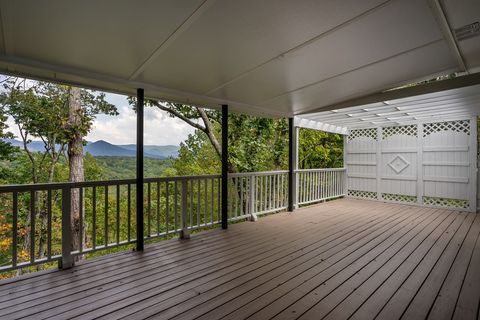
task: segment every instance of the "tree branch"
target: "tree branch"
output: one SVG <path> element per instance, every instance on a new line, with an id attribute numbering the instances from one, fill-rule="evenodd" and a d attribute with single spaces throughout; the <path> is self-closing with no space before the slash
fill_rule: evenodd
<path id="1" fill-rule="evenodd" d="M 213 132 L 213 128 L 212 124 L 207 115 L 204 109 L 200 107 L 196 107 L 197 110 L 201 117 L 203 121 L 205 126 L 205 130 L 204 131 L 207 135 L 216 152 L 221 159 L 221 147 Z"/>
<path id="2" fill-rule="evenodd" d="M 196 128 L 206 133 L 206 128 L 191 120 L 184 116 L 179 112 L 171 108 L 165 106 L 156 101 L 152 101 L 153 104 L 158 108 L 169 113 L 182 120 L 191 126 Z"/>

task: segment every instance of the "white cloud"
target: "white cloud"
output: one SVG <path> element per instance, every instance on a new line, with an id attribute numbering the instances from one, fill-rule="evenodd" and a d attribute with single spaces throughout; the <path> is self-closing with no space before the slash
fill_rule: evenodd
<path id="1" fill-rule="evenodd" d="M 131 144 L 136 142 L 136 114 L 128 104 L 125 96 L 111 94 L 107 94 L 107 100 L 116 105 L 120 114 L 117 116 L 99 116 L 94 122 L 92 130 L 87 137 L 88 141 L 104 140 L 116 144 Z M 145 128 L 144 137 L 144 144 L 149 145 L 165 145 L 169 144 L 178 145 L 187 138 L 189 134 L 194 132 L 193 128 L 177 118 L 170 117 L 163 111 L 151 108 L 146 108 L 144 115 L 144 124 Z"/>
<path id="2" fill-rule="evenodd" d="M 117 106 L 119 112 L 119 116 L 112 116 L 100 115 L 94 120 L 91 132 L 87 135 L 86 140 L 91 141 L 104 140 L 114 144 L 132 144 L 136 143 L 136 114 L 129 105 L 125 96 L 114 94 L 106 94 L 106 99 L 111 103 Z M 145 108 L 145 121 L 144 144 L 149 145 L 178 145 L 187 138 L 189 134 L 193 133 L 194 129 L 190 126 L 177 118 L 170 117 L 163 111 L 151 108 Z M 9 118 L 7 122 L 12 132 L 19 137 L 19 133 L 14 124 L 13 119 Z"/>

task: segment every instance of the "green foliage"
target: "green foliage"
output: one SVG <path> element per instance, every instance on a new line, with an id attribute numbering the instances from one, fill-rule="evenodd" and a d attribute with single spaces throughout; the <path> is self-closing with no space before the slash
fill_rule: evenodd
<path id="1" fill-rule="evenodd" d="M 209 141 L 205 133 L 201 132 L 200 130 L 196 130 L 194 134 L 189 135 L 186 141 L 181 144 L 179 152 L 178 158 L 173 161 L 173 167 L 178 175 L 191 175 L 212 174 L 219 173 L 221 166 L 220 160 L 213 147 Z"/>
<path id="2" fill-rule="evenodd" d="M 237 114 L 232 114 L 229 120 L 229 157 L 230 161 L 239 172 L 251 172 L 258 171 L 279 170 L 288 168 L 288 122 L 284 119 L 269 119 Z"/>
<path id="3" fill-rule="evenodd" d="M 11 144 L 4 141 L 1 139 L 11 139 L 14 137 L 13 134 L 7 131 L 8 127 L 7 123 L 6 122 L 8 117 L 6 113 L 5 107 L 4 105 L 0 105 L 0 160 L 10 159 L 15 153 L 19 149 L 17 148 L 12 146 Z"/>
<path id="4" fill-rule="evenodd" d="M 299 134 L 299 169 L 326 168 L 337 168 L 343 166 L 343 140 L 342 135 L 329 133 L 315 130 L 302 128 Z"/>
<path id="5" fill-rule="evenodd" d="M 95 160 L 97 170 L 98 168 L 102 174 L 103 179 L 109 180 L 118 179 L 131 179 L 136 177 L 136 159 L 131 157 L 97 157 L 93 158 L 91 155 L 87 154 L 85 158 L 89 157 Z M 144 161 L 144 177 L 159 177 L 165 175 L 165 171 L 172 166 L 172 160 L 167 159 L 167 160 L 145 158 Z M 85 168 L 86 180 L 88 175 L 88 171 L 96 169 L 92 167 L 88 168 L 85 164 Z M 172 175 L 171 171 L 167 174 Z"/>
<path id="6" fill-rule="evenodd" d="M 231 114 L 229 118 L 229 161 L 236 172 L 250 172 L 288 169 L 288 121 L 284 119 L 269 119 L 237 114 Z M 341 135 L 301 128 L 299 139 L 299 165 L 301 169 L 314 168 L 343 167 L 343 140 Z M 205 133 L 197 129 L 180 147 L 179 156 L 174 162 L 174 167 L 179 175 L 206 174 L 220 173 L 221 164 L 220 160 Z M 220 140 L 221 132 L 221 127 L 219 123 L 214 122 L 214 133 Z"/>
<path id="7" fill-rule="evenodd" d="M 45 153 L 34 153 L 24 148 L 31 163 L 31 183 L 55 181 L 54 175 L 62 175 L 55 172 L 58 162 L 65 152 L 67 144 L 80 135 L 85 136 L 91 128 L 92 122 L 96 115 L 101 113 L 111 115 L 118 115 L 116 107 L 105 100 L 105 94 L 87 90 L 80 90 L 81 103 L 82 107 L 78 115 L 81 120 L 76 124 L 72 124 L 69 120 L 69 107 L 70 87 L 62 85 L 38 81 L 29 81 L 12 77 L 3 81 L 3 89 L 0 93 L 0 101 L 2 105 L 2 113 L 4 117 L 11 116 L 18 127 L 24 144 L 28 144 L 33 137 L 42 140 L 45 146 Z"/>

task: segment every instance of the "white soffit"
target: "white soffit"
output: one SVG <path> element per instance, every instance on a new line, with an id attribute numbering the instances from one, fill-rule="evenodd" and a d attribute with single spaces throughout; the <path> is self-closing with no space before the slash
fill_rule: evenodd
<path id="1" fill-rule="evenodd" d="M 213 107 L 228 103 L 234 111 L 267 116 L 293 116 L 431 76 L 456 71 L 478 71 L 480 67 L 480 37 L 474 37 L 455 42 L 440 21 L 446 21 L 455 29 L 480 20 L 479 0 L 303 0 L 291 1 L 269 0 L 192 0 L 188 1 L 168 0 L 131 1 L 127 0 L 40 1 L 36 0 L 0 0 L 0 72 L 79 85 L 126 94 L 135 94 L 135 88 L 144 88 L 147 97 Z"/>
<path id="2" fill-rule="evenodd" d="M 309 124 L 306 127 L 314 129 L 315 126 L 319 128 L 323 126 L 327 128 L 343 128 L 343 130 L 358 128 L 385 126 L 392 126 L 413 123 L 420 121 L 447 121 L 457 119 L 466 119 L 480 115 L 480 84 L 466 87 L 453 89 L 410 97 L 355 106 L 337 110 L 333 110 L 300 115 L 303 122 L 298 121 L 299 125 L 303 127 L 301 123 Z"/>

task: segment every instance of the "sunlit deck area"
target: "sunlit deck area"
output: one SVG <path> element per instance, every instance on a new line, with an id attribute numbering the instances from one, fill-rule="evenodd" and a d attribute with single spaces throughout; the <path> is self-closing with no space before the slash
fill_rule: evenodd
<path id="1" fill-rule="evenodd" d="M 79 318 L 84 319 L 100 318 L 111 319 L 123 318 L 136 319 L 151 317 L 162 319 L 322 319 L 421 318 L 444 319 L 478 319 L 480 295 L 480 215 L 466 212 L 350 199 L 341 199 L 299 209 L 292 213 L 281 213 L 268 216 L 257 221 L 233 224 L 228 231 L 217 229 L 193 235 L 190 240 L 170 240 L 147 246 L 144 252 L 125 252 L 83 262 L 70 269 L 39 273 L 0 282 L 0 307 L 3 319 Z"/>

